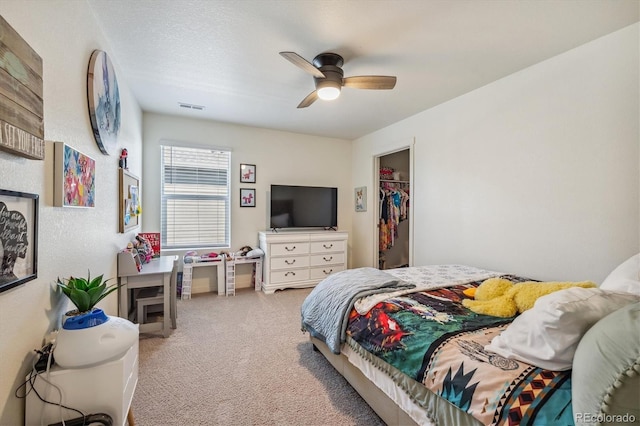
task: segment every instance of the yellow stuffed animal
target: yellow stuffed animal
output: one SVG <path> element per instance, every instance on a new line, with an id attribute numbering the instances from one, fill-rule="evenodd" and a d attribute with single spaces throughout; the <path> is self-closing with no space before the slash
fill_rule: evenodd
<path id="1" fill-rule="evenodd" d="M 464 306 L 476 313 L 500 317 L 510 317 L 529 309 L 532 308 L 536 300 L 540 297 L 556 291 L 574 287 L 591 288 L 597 286 L 593 283 L 588 281 L 580 282 L 524 282 L 515 284 L 508 280 L 501 278 L 489 278 L 482 283 L 477 288 L 474 295 L 475 300 L 465 299 L 461 302 Z"/>

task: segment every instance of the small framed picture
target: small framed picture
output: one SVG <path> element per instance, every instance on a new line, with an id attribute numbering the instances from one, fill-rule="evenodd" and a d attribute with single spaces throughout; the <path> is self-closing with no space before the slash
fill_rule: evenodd
<path id="1" fill-rule="evenodd" d="M 249 188 L 241 188 L 240 191 L 240 207 L 254 207 L 256 206 L 255 201 L 255 189 Z"/>
<path id="2" fill-rule="evenodd" d="M 367 208 L 367 194 L 366 189 L 368 189 L 364 186 L 355 188 L 355 212 L 366 212 Z"/>
<path id="3" fill-rule="evenodd" d="M 250 164 L 240 164 L 240 183 L 256 183 L 256 165 Z"/>

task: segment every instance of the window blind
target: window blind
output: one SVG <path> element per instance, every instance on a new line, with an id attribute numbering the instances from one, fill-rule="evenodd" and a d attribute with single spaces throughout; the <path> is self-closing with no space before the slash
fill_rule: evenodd
<path id="1" fill-rule="evenodd" d="M 161 162 L 162 180 L 161 189 L 161 243 L 163 249 L 174 249 L 214 247 L 228 247 L 230 242 L 230 181 L 229 177 L 230 165 L 230 152 L 222 150 L 168 146 L 161 146 Z"/>

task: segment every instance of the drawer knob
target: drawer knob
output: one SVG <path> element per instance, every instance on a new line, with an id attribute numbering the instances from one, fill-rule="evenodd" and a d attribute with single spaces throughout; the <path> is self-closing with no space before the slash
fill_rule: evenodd
<path id="1" fill-rule="evenodd" d="M 285 249 L 288 251 L 294 251 L 296 248 L 296 246 L 294 246 L 291 248 L 290 248 L 287 246 L 285 246 Z"/>
<path id="2" fill-rule="evenodd" d="M 294 264 L 296 260 L 294 259 L 291 261 L 290 261 L 287 259 L 285 259 L 285 263 L 289 265 L 290 265 Z"/>
<path id="3" fill-rule="evenodd" d="M 289 271 L 285 273 L 285 276 L 289 276 L 290 274 L 294 276 L 296 275 L 295 272 Z"/>
<path id="4" fill-rule="evenodd" d="M 333 271 L 333 269 L 328 270 L 330 271 L 324 270 L 322 271 L 326 274 L 324 275 L 328 275 L 332 273 Z"/>
<path id="5" fill-rule="evenodd" d="M 333 246 L 333 244 L 328 244 L 330 245 L 323 244 L 323 247 L 326 249 L 331 249 Z"/>
<path id="6" fill-rule="evenodd" d="M 332 260 L 333 258 L 331 255 L 329 258 L 325 257 L 323 257 L 323 261 L 324 260 L 327 262 Z"/>

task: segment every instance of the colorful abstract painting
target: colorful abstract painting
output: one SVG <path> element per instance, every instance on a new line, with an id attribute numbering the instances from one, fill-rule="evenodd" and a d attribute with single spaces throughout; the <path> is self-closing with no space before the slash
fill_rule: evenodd
<path id="1" fill-rule="evenodd" d="M 72 207 L 95 207 L 95 160 L 61 142 L 55 142 L 55 155 L 56 175 L 55 179 L 56 185 L 54 193 L 54 204 L 57 206 Z"/>

